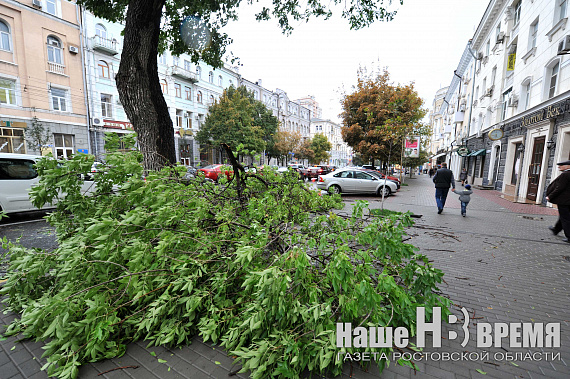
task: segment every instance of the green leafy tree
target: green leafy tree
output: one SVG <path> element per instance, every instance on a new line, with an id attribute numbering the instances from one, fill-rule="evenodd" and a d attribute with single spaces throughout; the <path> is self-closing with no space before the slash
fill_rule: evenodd
<path id="1" fill-rule="evenodd" d="M 138 143 L 144 158 L 144 167 L 148 170 L 156 170 L 166 165 L 175 163 L 175 146 L 172 122 L 159 84 L 157 58 L 159 52 L 170 50 L 175 56 L 187 52 L 195 63 L 201 60 L 215 67 L 221 67 L 226 49 L 232 38 L 221 31 L 229 21 L 237 19 L 237 10 L 243 0 L 77 0 L 78 4 L 83 5 L 97 16 L 113 22 L 122 22 L 125 26 L 121 60 L 116 80 L 121 102 L 129 119 L 138 135 Z M 291 24 L 317 17 L 329 18 L 335 5 L 344 4 L 343 17 L 348 19 L 351 29 L 359 29 L 379 20 L 391 20 L 397 13 L 386 8 L 392 0 L 335 0 L 322 3 L 318 0 L 306 2 L 304 6 L 297 0 L 274 1 L 268 7 L 264 6 L 257 16 L 257 20 L 277 19 L 279 27 L 288 34 L 293 30 Z"/>
<path id="2" fill-rule="evenodd" d="M 352 205 L 352 215 L 334 211 L 343 205 L 340 196 L 321 196 L 315 191 L 309 191 L 296 175 L 283 175 L 268 169 L 259 174 L 244 172 L 227 145 L 223 145 L 233 165 L 234 176 L 222 186 L 197 180 L 183 181 L 184 167 L 169 167 L 141 178 L 140 152 L 108 153 L 105 166 L 95 175 L 93 192 L 85 195 L 79 175 L 89 174 L 95 157 L 79 154 L 60 164 L 52 159 L 43 159 L 36 165 L 41 179 L 31 192 L 36 205 L 55 203 L 57 208 L 47 219 L 55 228 L 59 245 L 54 251 L 26 248 L 3 239 L 5 280 L 0 292 L 7 310 L 19 313 L 3 334 L 45 341 L 46 374 L 64 379 L 77 377 L 81 364 L 121 356 L 133 340 L 151 345 L 186 346 L 196 334 L 225 348 L 253 378 L 298 378 L 307 369 L 316 374 L 341 375 L 343 365 L 334 342 L 338 320 L 356 325 L 376 325 L 407 328 L 412 339 L 416 329 L 416 306 L 425 306 L 428 319 L 434 307 L 442 306 L 444 320 L 448 315 L 449 300 L 436 294 L 443 275 L 414 246 L 405 243 L 406 229 L 414 223 L 410 215 L 372 211 L 363 200 Z M 346 348 L 345 353 L 390 354 L 392 347 L 374 348 Z M 387 361 L 379 360 L 381 370 Z"/>
<path id="3" fill-rule="evenodd" d="M 52 138 L 52 134 L 49 126 L 45 126 L 35 115 L 31 122 L 31 126 L 26 130 L 25 135 L 25 139 L 28 143 L 33 149 L 42 153 L 46 150 L 48 145 Z"/>
<path id="4" fill-rule="evenodd" d="M 324 161 L 327 161 L 330 157 L 329 151 L 331 150 L 332 144 L 328 140 L 326 136 L 320 133 L 318 133 L 312 138 L 310 144 L 310 148 L 313 152 L 312 160 L 309 162 L 313 164 L 318 164 Z"/>
<path id="5" fill-rule="evenodd" d="M 314 155 L 315 153 L 311 145 L 311 141 L 313 141 L 309 138 L 303 138 L 298 145 L 295 150 L 295 155 L 298 159 L 305 160 L 305 159 L 311 162 L 314 160 Z"/>
<path id="6" fill-rule="evenodd" d="M 221 98 L 209 108 L 209 113 L 196 138 L 203 145 L 219 146 L 224 142 L 235 151 L 239 149 L 247 155 L 251 155 L 262 152 L 266 147 L 268 141 L 272 141 L 278 125 L 278 120 L 264 104 L 254 99 L 253 95 L 243 86 L 236 88 L 232 86 L 225 90 Z"/>
<path id="7" fill-rule="evenodd" d="M 284 158 L 286 162 L 292 157 L 292 153 L 296 153 L 301 142 L 302 138 L 300 133 L 295 131 L 290 131 L 280 130 L 277 132 L 276 139 L 274 145 L 275 153 Z"/>
<path id="8" fill-rule="evenodd" d="M 344 96 L 342 103 L 343 111 L 341 115 L 343 122 L 342 135 L 347 144 L 352 147 L 355 152 L 360 154 L 362 160 L 366 162 L 372 162 L 376 159 L 383 161 L 385 164 L 400 163 L 404 138 L 409 135 L 416 135 L 425 136 L 430 134 L 429 126 L 421 122 L 427 111 L 422 108 L 423 102 L 414 88 L 413 83 L 406 85 L 396 85 L 391 82 L 388 71 L 384 70 L 382 74 L 368 76 L 360 69 L 357 86 L 353 92 Z"/>

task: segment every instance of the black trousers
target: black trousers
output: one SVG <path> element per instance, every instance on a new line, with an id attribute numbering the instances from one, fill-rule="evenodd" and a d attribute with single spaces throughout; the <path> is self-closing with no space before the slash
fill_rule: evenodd
<path id="1" fill-rule="evenodd" d="M 566 237 L 570 240 L 570 205 L 558 205 L 559 218 L 554 227 L 554 233 L 558 233 L 563 230 Z"/>

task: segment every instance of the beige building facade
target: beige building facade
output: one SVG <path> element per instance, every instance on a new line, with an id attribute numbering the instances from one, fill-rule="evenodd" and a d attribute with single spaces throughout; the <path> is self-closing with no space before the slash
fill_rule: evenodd
<path id="1" fill-rule="evenodd" d="M 87 153 L 89 149 L 87 126 L 80 30 L 77 5 L 65 0 L 31 0 L 19 1 L 1 0 L 0 5 L 0 152 L 28 154 L 39 154 L 41 150 L 28 138 L 32 125 L 32 121 L 49 129 L 49 140 L 41 149 L 45 152 L 51 151 L 56 157 L 67 158 L 79 151 Z"/>

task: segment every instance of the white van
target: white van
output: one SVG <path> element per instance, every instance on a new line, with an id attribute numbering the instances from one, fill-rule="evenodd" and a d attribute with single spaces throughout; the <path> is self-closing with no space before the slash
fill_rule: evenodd
<path id="1" fill-rule="evenodd" d="M 8 214 L 10 213 L 32 211 L 39 210 L 32 203 L 29 197 L 29 193 L 31 188 L 39 183 L 39 179 L 38 174 L 34 167 L 35 162 L 43 157 L 42 156 L 7 153 L 0 153 L 0 210 Z M 83 193 L 94 191 L 93 181 L 87 180 L 83 184 Z M 52 204 L 47 204 L 41 209 L 47 209 L 54 208 Z"/>

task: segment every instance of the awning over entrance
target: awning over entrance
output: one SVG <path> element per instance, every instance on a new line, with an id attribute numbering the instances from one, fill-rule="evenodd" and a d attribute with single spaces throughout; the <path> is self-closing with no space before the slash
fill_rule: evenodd
<path id="1" fill-rule="evenodd" d="M 476 156 L 485 155 L 486 153 L 486 149 L 482 149 L 474 151 L 467 155 L 465 156 Z"/>

